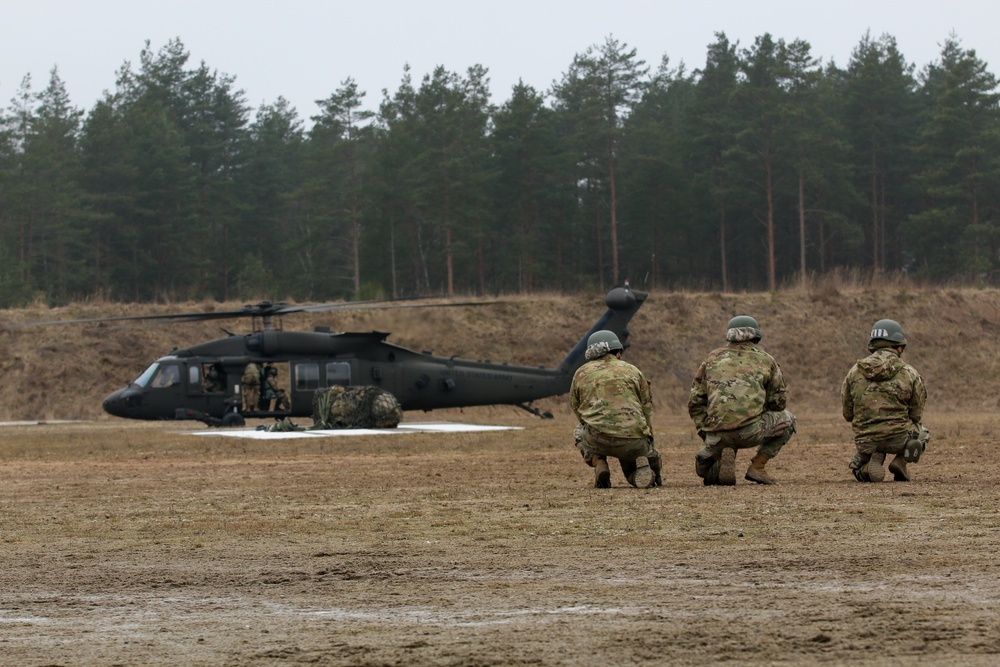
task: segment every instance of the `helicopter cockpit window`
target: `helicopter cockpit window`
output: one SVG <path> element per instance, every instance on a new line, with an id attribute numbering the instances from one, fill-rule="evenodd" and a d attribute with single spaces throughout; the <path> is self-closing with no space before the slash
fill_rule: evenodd
<path id="1" fill-rule="evenodd" d="M 294 365 L 294 384 L 296 391 L 302 391 L 315 390 L 319 388 L 319 373 L 318 364 L 310 363 L 302 363 Z"/>
<path id="2" fill-rule="evenodd" d="M 159 362 L 154 362 L 141 373 L 133 382 L 133 384 L 139 387 L 146 387 L 151 377 L 155 374 L 159 367 Z"/>
<path id="3" fill-rule="evenodd" d="M 157 374 L 153 378 L 150 386 L 154 388 L 164 388 L 174 386 L 180 384 L 180 371 L 178 366 L 172 364 L 163 366 Z"/>
<path id="4" fill-rule="evenodd" d="M 327 386 L 332 386 L 341 385 L 346 386 L 350 384 L 351 375 L 350 368 L 350 364 L 342 362 L 331 362 L 326 365 Z"/>
<path id="5" fill-rule="evenodd" d="M 189 386 L 194 387 L 200 386 L 201 381 L 200 372 L 200 367 L 193 365 L 188 368 L 189 377 L 188 382 Z"/>

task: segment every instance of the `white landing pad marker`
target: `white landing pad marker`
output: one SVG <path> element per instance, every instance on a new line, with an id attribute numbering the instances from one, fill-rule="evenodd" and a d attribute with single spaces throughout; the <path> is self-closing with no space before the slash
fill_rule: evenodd
<path id="1" fill-rule="evenodd" d="M 271 431 L 248 429 L 219 428 L 215 429 L 187 432 L 194 435 L 205 436 L 221 436 L 238 438 L 263 440 L 324 437 L 369 435 L 383 435 L 436 432 L 440 433 L 461 432 L 475 432 L 509 430 L 520 430 L 524 427 L 468 424 L 448 422 L 415 422 L 399 424 L 395 429 L 347 429 L 288 431 Z"/>

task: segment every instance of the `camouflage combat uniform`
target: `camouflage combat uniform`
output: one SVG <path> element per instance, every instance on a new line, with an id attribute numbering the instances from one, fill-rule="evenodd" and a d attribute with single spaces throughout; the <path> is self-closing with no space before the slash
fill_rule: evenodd
<path id="1" fill-rule="evenodd" d="M 218 366 L 213 364 L 210 368 L 206 376 L 205 385 L 205 391 L 208 393 L 220 393 L 225 391 L 226 387 L 225 375 L 220 370 Z"/>
<path id="2" fill-rule="evenodd" d="M 651 420 L 652 400 L 650 385 L 641 371 L 634 366 L 617 358 L 615 354 L 607 353 L 586 363 L 575 372 L 571 388 L 571 407 L 579 422 L 574 433 L 576 446 L 587 464 L 593 467 L 610 456 L 617 459 L 626 478 L 632 485 L 638 457 L 647 457 L 656 477 L 656 485 L 662 485 L 660 470 L 660 456 L 654 448 Z"/>
<path id="3" fill-rule="evenodd" d="M 259 409 L 261 376 L 261 371 L 259 366 L 253 362 L 249 362 L 245 368 L 241 378 L 244 406 L 244 411 L 251 412 Z"/>
<path id="4" fill-rule="evenodd" d="M 265 368 L 261 383 L 259 402 L 262 410 L 270 410 L 272 399 L 274 402 L 274 410 L 278 411 L 291 409 L 289 398 L 285 389 L 279 386 L 277 378 L 277 371 L 273 367 L 269 366 Z"/>
<path id="5" fill-rule="evenodd" d="M 712 351 L 698 369 L 689 394 L 688 412 L 706 446 L 696 455 L 696 471 L 703 479 L 710 472 L 712 462 L 720 459 L 724 449 L 758 448 L 758 453 L 772 459 L 795 432 L 796 417 L 786 409 L 786 385 L 780 368 L 775 359 L 751 340 L 738 340 Z M 715 483 L 706 478 L 706 484 Z"/>
<path id="6" fill-rule="evenodd" d="M 908 442 L 915 439 L 919 444 L 919 452 L 923 451 L 930 437 L 929 431 L 921 424 L 927 393 L 923 380 L 915 369 L 903 361 L 894 349 L 885 345 L 851 367 L 841 387 L 842 406 L 844 419 L 851 422 L 855 438 L 855 453 L 848 467 L 857 474 L 875 453 L 902 455 Z M 919 454 L 907 460 L 919 460 Z"/>

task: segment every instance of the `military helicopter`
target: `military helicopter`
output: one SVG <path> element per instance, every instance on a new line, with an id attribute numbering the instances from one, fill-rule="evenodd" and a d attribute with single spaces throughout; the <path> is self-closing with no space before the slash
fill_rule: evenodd
<path id="1" fill-rule="evenodd" d="M 626 281 L 625 286 L 612 289 L 605 297 L 607 310 L 555 368 L 531 367 L 422 354 L 388 342 L 388 333 L 376 332 L 286 331 L 274 327 L 274 319 L 293 313 L 356 309 L 415 307 L 410 305 L 363 302 L 340 304 L 296 305 L 263 302 L 236 310 L 166 315 L 112 317 L 30 324 L 72 323 L 154 319 L 184 321 L 245 317 L 255 320 L 254 333 L 235 335 L 178 349 L 154 361 L 133 380 L 104 398 L 103 409 L 113 416 L 144 420 L 199 420 L 211 426 L 243 426 L 247 418 L 280 418 L 310 416 L 316 391 L 333 386 L 374 385 L 394 395 L 404 410 L 422 410 L 504 404 L 514 405 L 540 417 L 552 417 L 530 405 L 535 400 L 568 392 L 574 371 L 584 362 L 585 343 L 592 332 L 603 329 L 613 330 L 625 345 L 628 337 L 627 325 L 649 295 L 631 289 Z M 244 370 L 252 362 L 261 367 L 284 368 L 289 385 L 289 407 L 248 409 L 243 406 L 241 380 Z"/>

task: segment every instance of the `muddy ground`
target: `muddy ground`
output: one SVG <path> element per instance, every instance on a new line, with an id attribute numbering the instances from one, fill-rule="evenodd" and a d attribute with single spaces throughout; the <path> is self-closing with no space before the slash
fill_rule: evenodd
<path id="1" fill-rule="evenodd" d="M 771 664 L 988 665 L 1000 660 L 1000 492 L 996 470 L 999 416 L 928 411 L 934 440 L 908 483 L 859 484 L 848 474 L 849 429 L 834 413 L 799 414 L 799 433 L 769 467 L 782 485 L 703 487 L 692 471 L 696 436 L 681 414 L 658 414 L 656 439 L 665 461 L 665 487 L 646 491 L 631 490 L 614 468 L 612 490 L 598 490 L 570 443 L 571 421 L 565 412 L 546 422 L 511 408 L 432 414 L 431 418 L 513 425 L 522 430 L 434 435 L 417 434 L 264 441 L 190 435 L 194 425 L 105 422 L 0 426 L 0 665 L 444 665 Z M 741 473 L 751 455 L 742 451 L 737 462 Z"/>

